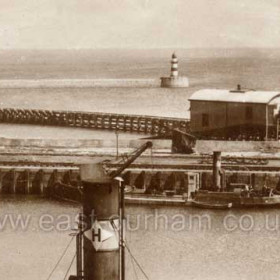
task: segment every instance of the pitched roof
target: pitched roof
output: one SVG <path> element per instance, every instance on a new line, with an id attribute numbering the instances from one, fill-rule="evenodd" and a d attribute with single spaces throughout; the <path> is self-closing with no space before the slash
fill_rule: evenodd
<path id="1" fill-rule="evenodd" d="M 192 96 L 188 99 L 191 101 L 205 101 L 228 102 L 251 103 L 258 103 L 267 104 L 271 102 L 273 100 L 278 97 L 280 97 L 280 92 L 278 91 L 233 91 L 221 89 L 203 89 L 197 91 L 191 95 Z"/>

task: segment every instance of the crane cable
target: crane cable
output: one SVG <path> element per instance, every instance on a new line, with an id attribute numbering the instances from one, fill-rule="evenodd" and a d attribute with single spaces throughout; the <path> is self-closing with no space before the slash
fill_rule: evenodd
<path id="1" fill-rule="evenodd" d="M 71 268 L 75 258 L 77 254 L 78 253 L 75 253 L 71 261 L 70 266 L 69 266 L 63 279 L 64 280 L 66 280 L 68 274 Z"/>
<path id="2" fill-rule="evenodd" d="M 131 258 L 135 263 L 143 274 L 147 280 L 149 280 L 149 278 L 137 260 L 133 255 L 129 248 L 127 244 L 128 243 L 123 240 L 123 243 L 125 247 L 130 255 Z M 111 220 L 111 224 L 115 232 L 119 233 L 119 231 L 116 225 L 113 220 Z M 134 264 L 132 261 L 134 271 L 137 278 L 138 279 L 139 279 L 134 266 Z"/>
<path id="3" fill-rule="evenodd" d="M 134 260 L 133 259 L 131 255 L 130 254 L 130 258 L 132 266 L 134 273 L 136 279 L 139 280 L 135 266 Z"/>
<path id="4" fill-rule="evenodd" d="M 65 255 L 67 251 L 75 236 L 72 236 L 72 237 L 64 250 L 61 256 L 58 260 L 52 271 L 50 273 L 46 280 L 49 280 L 58 266 L 61 261 Z"/>
<path id="5" fill-rule="evenodd" d="M 140 270 L 147 280 L 149 280 L 149 278 L 145 272 L 142 267 L 137 260 L 133 255 L 128 246 L 127 245 L 126 243 L 125 246 L 127 250 L 131 257 L 134 261 Z"/>

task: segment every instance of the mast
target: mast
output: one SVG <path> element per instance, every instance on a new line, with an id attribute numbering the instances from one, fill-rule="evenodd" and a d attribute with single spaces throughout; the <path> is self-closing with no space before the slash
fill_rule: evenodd
<path id="1" fill-rule="evenodd" d="M 125 280 L 125 249 L 124 230 L 125 212 L 124 199 L 125 187 L 123 183 L 123 180 L 120 180 L 119 183 L 120 197 L 119 201 L 120 201 L 119 210 L 120 224 L 120 228 L 119 233 L 120 239 L 119 237 L 120 243 L 120 280 Z"/>
<path id="2" fill-rule="evenodd" d="M 125 254 L 124 231 L 124 189 L 123 178 L 117 177 L 126 168 L 148 148 L 152 147 L 152 142 L 147 142 L 136 150 L 120 168 L 110 173 L 106 173 L 101 161 L 94 164 L 85 164 L 80 167 L 80 171 L 83 188 L 83 226 L 87 227 L 82 231 L 83 237 L 83 243 L 79 238 L 79 233 L 77 237 L 77 276 L 70 276 L 69 280 L 125 280 Z M 84 269 L 84 276 L 82 273 L 82 262 Z M 83 250 L 83 256 L 79 254 Z"/>

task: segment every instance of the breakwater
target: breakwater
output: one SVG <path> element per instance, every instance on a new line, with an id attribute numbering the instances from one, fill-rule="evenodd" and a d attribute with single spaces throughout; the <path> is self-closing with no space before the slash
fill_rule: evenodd
<path id="1" fill-rule="evenodd" d="M 14 79 L 12 80 L 0 80 L 0 88 L 89 88 L 94 87 L 92 88 L 99 87 L 160 87 L 160 79 Z"/>

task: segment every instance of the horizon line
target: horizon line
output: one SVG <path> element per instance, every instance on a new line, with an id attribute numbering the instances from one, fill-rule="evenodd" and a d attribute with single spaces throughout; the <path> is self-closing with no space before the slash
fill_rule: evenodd
<path id="1" fill-rule="evenodd" d="M 98 50 L 141 50 L 171 50 L 169 49 L 178 50 L 210 50 L 208 49 L 215 50 L 229 50 L 256 49 L 280 49 L 280 47 L 163 47 L 143 48 L 123 47 L 119 48 L 115 47 L 102 47 L 98 48 L 0 48 L 0 51 L 61 51 L 72 51 L 89 50 L 93 51 Z"/>

